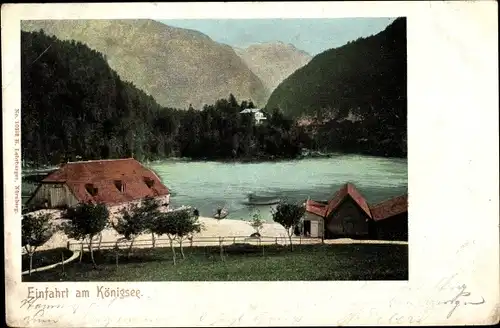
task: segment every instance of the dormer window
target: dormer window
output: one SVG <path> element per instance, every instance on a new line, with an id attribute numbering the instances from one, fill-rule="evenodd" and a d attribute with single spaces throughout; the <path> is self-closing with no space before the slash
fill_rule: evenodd
<path id="1" fill-rule="evenodd" d="M 148 177 L 143 177 L 143 179 L 145 183 L 148 187 L 149 188 L 151 189 L 154 185 L 154 182 L 156 182 L 152 179 Z"/>
<path id="2" fill-rule="evenodd" d="M 114 183 L 115 187 L 121 192 L 124 192 L 124 185 L 122 181 L 120 180 L 115 180 Z"/>
<path id="3" fill-rule="evenodd" d="M 97 188 L 92 184 L 86 184 L 85 187 L 87 192 L 93 197 L 95 197 L 96 196 L 98 192 L 98 188 Z"/>

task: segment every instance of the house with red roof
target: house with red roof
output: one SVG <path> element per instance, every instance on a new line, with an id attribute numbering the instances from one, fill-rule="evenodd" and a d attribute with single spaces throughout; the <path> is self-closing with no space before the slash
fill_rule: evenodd
<path id="1" fill-rule="evenodd" d="M 372 206 L 369 205 L 363 196 L 352 183 L 345 183 L 328 202 L 319 202 L 311 200 L 306 200 L 306 211 L 304 219 L 304 233 L 313 237 L 319 237 L 327 239 L 342 237 L 407 240 L 408 204 L 407 199 L 407 195 L 396 197 Z"/>
<path id="2" fill-rule="evenodd" d="M 123 205 L 132 202 L 139 201 L 149 196 L 158 199 L 163 206 L 168 206 L 170 199 L 170 194 L 169 190 L 155 173 L 145 167 L 139 162 L 131 157 L 126 159 L 97 160 L 66 163 L 43 179 L 31 197 L 27 202 L 27 206 L 43 206 L 49 208 L 71 207 L 81 203 L 103 203 L 109 206 Z"/>

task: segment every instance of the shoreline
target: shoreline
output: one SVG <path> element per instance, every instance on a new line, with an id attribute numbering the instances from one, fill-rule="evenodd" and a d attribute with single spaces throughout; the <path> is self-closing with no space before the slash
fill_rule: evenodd
<path id="1" fill-rule="evenodd" d="M 288 161 L 294 161 L 316 159 L 322 159 L 333 158 L 343 156 L 361 156 L 391 159 L 407 159 L 407 156 L 386 156 L 360 152 L 324 152 L 326 153 L 307 155 L 299 155 L 295 157 L 274 157 L 274 158 L 263 156 L 265 157 L 243 158 L 197 158 L 175 157 L 167 157 L 159 159 L 144 159 L 139 161 L 147 166 L 152 165 L 159 164 L 163 162 L 208 162 L 223 163 L 246 164 L 269 163 L 274 163 Z M 62 163 L 57 165 L 42 165 L 38 167 L 32 167 L 26 166 L 21 168 L 22 174 L 33 175 L 42 175 L 48 171 L 56 170 Z M 106 160 L 104 159 L 91 159 L 94 160 Z"/>
<path id="2" fill-rule="evenodd" d="M 194 240 L 199 239 L 214 239 L 219 237 L 232 238 L 231 243 L 234 238 L 250 238 L 250 235 L 256 231 L 251 227 L 248 221 L 237 219 L 225 219 L 218 221 L 213 218 L 199 216 L 199 222 L 205 227 L 201 232 L 194 235 Z M 73 244 L 81 242 L 68 238 L 63 231 L 58 230 L 44 245 L 40 246 L 37 250 L 45 250 L 62 247 L 67 247 L 69 242 Z M 276 223 L 264 223 L 260 232 L 263 237 L 269 237 L 282 239 L 287 238 L 286 230 L 280 225 Z M 119 235 L 113 228 L 109 227 L 102 230 L 102 242 L 107 244 L 114 243 L 123 236 Z M 60 218 L 61 211 L 57 210 L 41 210 L 36 213 L 53 213 L 52 223 L 57 227 L 63 222 Z M 152 245 L 152 237 L 150 233 L 145 233 L 138 236 L 134 242 L 141 242 Z M 110 212 L 110 221 L 116 218 L 117 213 Z M 167 238 L 165 235 L 160 237 L 155 235 L 155 239 L 160 238 L 163 240 Z M 93 243 L 98 243 L 99 237 L 96 236 Z M 184 243 L 185 245 L 189 244 L 188 239 Z M 210 244 L 216 245 L 212 241 Z"/>

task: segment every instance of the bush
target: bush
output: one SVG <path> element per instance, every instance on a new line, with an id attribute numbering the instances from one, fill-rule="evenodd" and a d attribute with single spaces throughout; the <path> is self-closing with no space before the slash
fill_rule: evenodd
<path id="1" fill-rule="evenodd" d="M 244 254 L 261 252 L 261 248 L 259 246 L 250 244 L 248 243 L 236 243 L 226 247 L 225 252 L 228 254 Z"/>

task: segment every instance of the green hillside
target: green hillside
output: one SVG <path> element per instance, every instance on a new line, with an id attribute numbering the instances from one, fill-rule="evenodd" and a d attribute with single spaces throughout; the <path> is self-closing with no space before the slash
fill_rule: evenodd
<path id="1" fill-rule="evenodd" d="M 357 111 L 358 107 L 363 114 L 372 111 L 379 111 L 388 106 L 406 109 L 406 22 L 404 17 L 396 20 L 383 31 L 376 35 L 366 38 L 362 38 L 338 48 L 328 50 L 316 56 L 305 66 L 297 70 L 278 86 L 271 96 L 267 104 L 267 108 L 279 107 L 288 115 L 295 116 L 314 115 L 318 109 L 338 109 L 341 113 L 351 109 Z"/>
<path id="2" fill-rule="evenodd" d="M 305 66 L 299 69 L 282 82 L 270 96 L 266 108 L 280 108 L 286 116 L 296 118 L 306 118 L 318 125 L 320 147 L 342 151 L 390 156 L 406 156 L 407 80 L 406 18 L 398 18 L 382 32 L 366 38 L 361 38 L 338 48 L 328 50 L 316 56 Z"/>
<path id="3" fill-rule="evenodd" d="M 22 132 L 23 158 L 27 163 L 40 164 L 56 164 L 61 161 L 115 156 L 122 157 L 144 152 L 154 140 L 150 133 L 152 123 L 158 115 L 161 108 L 152 97 L 138 89 L 131 83 L 122 81 L 116 72 L 111 69 L 102 54 L 79 42 L 61 41 L 42 32 L 21 32 L 22 108 Z"/>

